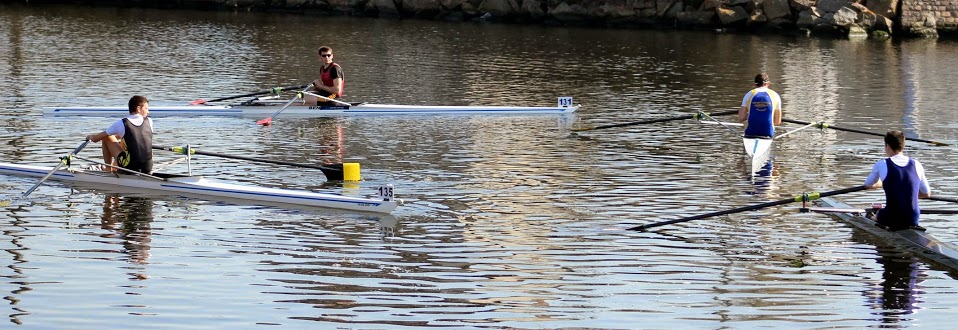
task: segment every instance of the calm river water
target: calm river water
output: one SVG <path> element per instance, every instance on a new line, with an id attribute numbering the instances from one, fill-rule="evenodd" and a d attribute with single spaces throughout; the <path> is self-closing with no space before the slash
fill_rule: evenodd
<path id="1" fill-rule="evenodd" d="M 156 144 L 191 145 L 206 151 L 297 162 L 350 161 L 362 163 L 363 183 L 328 187 L 316 171 L 197 156 L 193 171 L 218 179 L 268 186 L 370 195 L 378 184 L 393 183 L 407 203 L 388 217 L 315 209 L 289 209 L 191 199 L 150 192 L 127 193 L 49 182 L 29 196 L 29 203 L 2 208 L 0 276 L 8 325 L 34 329 L 177 328 L 205 329 L 284 328 L 784 328 L 949 327 L 958 311 L 956 275 L 879 242 L 826 215 L 800 214 L 795 204 L 665 226 L 643 234 L 622 228 L 858 185 L 883 153 L 880 137 L 832 130 L 807 130 L 790 135 L 775 146 L 772 170 L 755 177 L 749 175 L 737 131 L 686 121 L 572 133 L 569 128 L 735 109 L 757 71 L 767 71 L 784 100 L 786 117 L 878 132 L 903 128 L 909 136 L 958 143 L 957 44 L 951 41 L 882 42 L 662 31 L 618 30 L 160 10 L 0 5 L 0 161 L 51 166 L 86 135 L 104 129 L 113 118 L 44 118 L 39 109 L 47 105 L 123 105 L 132 94 L 147 95 L 155 106 L 248 93 L 275 86 L 301 84 L 317 76 L 317 46 L 330 44 L 347 75 L 347 100 L 386 103 L 447 105 L 553 105 L 557 96 L 573 96 L 583 107 L 573 116 L 413 116 L 298 119 L 278 117 L 270 127 L 255 126 L 255 118 L 156 118 Z M 958 196 L 954 147 L 937 147 L 911 142 L 907 152 L 923 161 L 936 194 Z M 944 241 L 958 242 L 958 227 L 949 216 L 925 216 L 922 224 Z M 38 180 L 2 175 L 2 199 L 15 198 Z M 842 195 L 844 201 L 861 206 L 884 199 L 879 190 Z M 957 208 L 942 202 L 923 202 L 926 208 Z M 80 154 L 94 159 L 100 153 L 92 147 Z M 158 162 L 175 157 L 157 152 Z M 186 171 L 182 163 L 165 171 Z"/>

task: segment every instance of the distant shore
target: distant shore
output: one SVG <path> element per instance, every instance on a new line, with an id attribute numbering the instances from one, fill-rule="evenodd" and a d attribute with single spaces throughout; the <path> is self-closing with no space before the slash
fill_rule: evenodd
<path id="1" fill-rule="evenodd" d="M 870 0 L 863 3 L 845 0 L 587 0 L 288 0 L 282 1 L 260 0 L 94 0 L 81 2 L 86 5 L 130 7 L 304 13 L 322 13 L 334 15 L 391 18 L 395 19 L 410 18 L 455 21 L 506 22 L 511 23 L 673 29 L 711 29 L 723 32 L 769 32 L 836 37 L 886 39 L 892 36 L 929 38 L 958 34 L 958 0 L 922 0 L 906 3 L 896 0 Z M 0 0 L 4 3 L 42 4 L 51 3 L 80 4 L 80 1 L 58 0 Z"/>

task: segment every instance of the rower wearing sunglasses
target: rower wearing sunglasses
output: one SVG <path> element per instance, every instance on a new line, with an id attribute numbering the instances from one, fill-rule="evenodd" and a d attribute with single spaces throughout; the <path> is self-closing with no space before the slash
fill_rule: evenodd
<path id="1" fill-rule="evenodd" d="M 320 70 L 320 78 L 315 80 L 311 83 L 314 91 L 323 97 L 306 94 L 304 98 L 306 105 L 331 105 L 330 100 L 325 100 L 322 98 L 334 99 L 341 98 L 344 90 L 344 76 L 342 68 L 337 63 L 333 62 L 333 50 L 327 46 L 320 46 L 318 53 L 323 64 Z"/>

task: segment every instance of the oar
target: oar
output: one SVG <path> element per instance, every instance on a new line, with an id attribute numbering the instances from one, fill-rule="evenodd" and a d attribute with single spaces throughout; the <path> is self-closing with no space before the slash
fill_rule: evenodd
<path id="1" fill-rule="evenodd" d="M 290 166 L 317 169 L 321 170 L 327 178 L 327 180 L 343 180 L 343 170 L 334 166 L 329 166 L 295 163 L 275 160 L 247 157 L 202 151 L 190 148 L 190 153 L 224 158 L 264 163 Z M 186 154 L 186 148 L 182 147 L 171 147 L 154 145 L 152 149 L 162 150 L 166 150 L 181 154 Z"/>
<path id="2" fill-rule="evenodd" d="M 729 125 L 734 125 L 737 123 L 724 123 L 714 118 L 707 113 L 703 112 L 698 112 L 696 119 L 703 123 L 713 123 L 717 124 L 730 131 L 736 134 L 741 134 L 741 131 L 733 128 L 729 127 Z M 739 125 L 744 126 L 744 124 L 738 123 Z M 705 121 L 702 119 L 707 119 L 710 121 Z"/>
<path id="3" fill-rule="evenodd" d="M 308 95 L 314 96 L 321 99 L 335 103 L 346 106 L 351 106 L 351 104 L 349 103 L 337 100 L 314 93 L 308 92 L 303 92 Z"/>
<path id="4" fill-rule="evenodd" d="M 267 126 L 271 125 L 272 118 L 273 118 L 279 114 L 287 108 L 294 102 L 298 99 L 302 97 L 302 93 L 306 92 L 313 85 L 307 85 L 302 91 L 298 93 L 288 102 L 280 109 L 274 113 L 270 116 L 266 118 L 256 122 L 259 125 Z"/>
<path id="5" fill-rule="evenodd" d="M 715 212 L 678 219 L 637 226 L 628 228 L 628 230 L 644 231 L 651 228 L 672 224 L 718 216 L 748 211 L 754 210 L 796 202 L 802 202 L 807 196 L 808 200 L 813 200 L 825 197 L 854 192 L 866 190 L 866 186 L 863 185 L 821 193 L 815 192 L 807 194 L 799 195 L 786 199 L 764 203 L 722 211 Z"/>
<path id="6" fill-rule="evenodd" d="M 926 198 L 931 200 L 948 202 L 958 203 L 958 198 L 950 197 L 943 197 L 931 196 L 931 197 Z"/>
<path id="7" fill-rule="evenodd" d="M 780 135 L 777 135 L 773 138 L 775 139 L 779 139 L 783 137 L 796 132 L 813 126 L 817 124 L 811 123 L 796 129 L 792 130 L 791 130 Z"/>
<path id="8" fill-rule="evenodd" d="M 784 122 L 806 125 L 813 125 L 818 128 L 823 129 L 828 128 L 845 131 L 863 134 L 878 136 L 885 136 L 885 134 L 866 131 L 862 130 L 832 126 L 823 122 L 813 123 L 796 120 L 788 119 L 783 119 Z M 906 140 L 921 142 L 932 144 L 938 146 L 949 146 L 949 144 L 941 142 L 916 138 L 906 138 Z"/>
<path id="9" fill-rule="evenodd" d="M 266 94 L 270 94 L 279 95 L 283 90 L 300 89 L 305 87 L 308 85 L 301 85 L 297 86 L 275 87 L 268 90 L 261 91 L 252 93 L 219 98 L 211 100 L 206 100 L 198 99 L 194 101 L 190 102 L 190 105 L 198 105 L 207 103 L 211 102 L 215 102 L 233 99 L 246 97 L 255 96 Z"/>
<path id="10" fill-rule="evenodd" d="M 801 208 L 799 212 L 807 212 L 830 213 L 867 213 L 872 210 L 860 208 L 819 208 L 809 207 L 807 208 Z M 920 214 L 958 214 L 958 210 L 942 209 L 925 209 L 920 209 Z"/>
<path id="11" fill-rule="evenodd" d="M 742 127 L 745 124 L 741 123 L 728 122 L 714 121 L 700 121 L 700 123 L 704 124 L 708 124 L 726 126 Z"/>
<path id="12" fill-rule="evenodd" d="M 653 119 L 626 123 L 614 124 L 591 127 L 585 127 L 573 129 L 571 130 L 575 132 L 611 128 L 622 127 L 645 124 L 658 123 L 679 120 L 704 118 L 702 114 L 709 115 L 709 113 L 700 112 L 698 113 L 667 118 Z M 737 114 L 739 110 L 730 110 L 711 114 L 711 116 L 716 116 Z"/>
<path id="13" fill-rule="evenodd" d="M 65 164 L 69 164 L 72 156 L 78 153 L 91 141 L 86 140 L 74 150 L 65 156 L 60 158 L 61 161 L 47 174 L 39 181 L 20 196 L 15 200 L 17 201 L 25 199 L 29 195 L 34 191 L 45 181 L 61 168 Z M 0 201 L 0 206 L 5 206 L 10 204 L 15 201 Z"/>

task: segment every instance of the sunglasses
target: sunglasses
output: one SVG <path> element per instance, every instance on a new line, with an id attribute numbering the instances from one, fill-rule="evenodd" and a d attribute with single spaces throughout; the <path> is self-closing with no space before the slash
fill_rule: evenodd
<path id="1" fill-rule="evenodd" d="M 331 57 L 334 55 L 330 54 L 320 54 L 321 57 Z"/>

